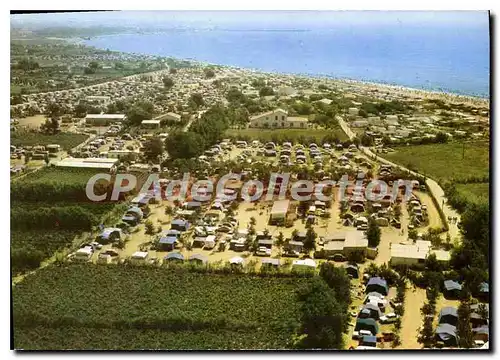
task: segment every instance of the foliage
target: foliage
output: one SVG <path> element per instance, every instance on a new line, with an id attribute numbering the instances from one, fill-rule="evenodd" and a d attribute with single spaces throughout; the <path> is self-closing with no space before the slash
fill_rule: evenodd
<path id="1" fill-rule="evenodd" d="M 273 88 L 268 86 L 263 86 L 259 91 L 259 96 L 261 96 L 261 97 L 274 95 L 274 91 Z"/>
<path id="2" fill-rule="evenodd" d="M 410 158 L 417 170 L 421 173 L 432 178 L 437 181 L 448 180 L 455 182 L 459 179 L 465 178 L 469 178 L 473 173 L 475 177 L 489 176 L 489 141 L 471 141 L 464 144 L 457 142 L 449 142 L 445 144 L 437 144 L 397 147 L 395 152 L 384 154 L 384 157 L 396 163 L 405 165 Z M 464 157 L 462 160 L 462 154 L 464 145 L 465 147 Z"/>
<path id="3" fill-rule="evenodd" d="M 149 160 L 158 160 L 159 157 L 163 154 L 164 144 L 162 140 L 158 138 L 153 138 L 146 142 L 144 146 L 144 153 L 145 157 Z"/>
<path id="4" fill-rule="evenodd" d="M 170 89 L 174 86 L 174 82 L 172 78 L 167 76 L 166 76 L 162 78 L 162 80 L 163 84 L 166 89 Z"/>
<path id="5" fill-rule="evenodd" d="M 366 235 L 368 240 L 368 244 L 369 246 L 374 248 L 378 246 L 380 242 L 381 235 L 381 231 L 380 228 L 376 222 L 373 218 L 369 218 L 368 229 Z"/>
<path id="6" fill-rule="evenodd" d="M 457 334 L 459 342 L 459 346 L 462 348 L 473 348 L 474 342 L 472 330 L 470 320 L 471 311 L 470 307 L 469 298 L 466 298 L 461 301 L 459 306 L 457 310 L 458 317 L 457 330 Z"/>
<path id="7" fill-rule="evenodd" d="M 101 349 L 185 348 L 198 349 L 267 349 L 286 348 L 293 333 L 297 331 L 301 314 L 299 305 L 294 295 L 298 287 L 309 279 L 267 277 L 258 278 L 242 274 L 236 275 L 201 274 L 178 268 L 163 268 L 76 265 L 44 268 L 13 288 L 14 326 L 17 332 L 15 348 L 64 349 L 95 349 L 97 340 Z M 328 304 L 317 304 L 327 308 Z"/>
<path id="8" fill-rule="evenodd" d="M 344 267 L 336 267 L 331 263 L 327 262 L 323 262 L 320 267 L 320 276 L 327 284 L 331 288 L 335 290 L 335 296 L 338 303 L 341 304 L 345 312 L 347 311 L 349 306 L 351 302 L 350 279 Z"/>
<path id="9" fill-rule="evenodd" d="M 89 137 L 85 134 L 68 133 L 62 132 L 55 134 L 46 134 L 35 131 L 17 131 L 11 134 L 11 144 L 15 146 L 30 146 L 55 144 L 59 144 L 63 149 L 67 151 L 84 142 Z"/>
<path id="10" fill-rule="evenodd" d="M 321 278 L 314 277 L 310 283 L 303 286 L 298 293 L 298 297 L 301 304 L 301 333 L 306 335 L 296 346 L 302 349 L 343 349 L 344 343 L 342 333 L 346 325 L 346 313 L 336 299 L 334 290 L 329 287 Z"/>

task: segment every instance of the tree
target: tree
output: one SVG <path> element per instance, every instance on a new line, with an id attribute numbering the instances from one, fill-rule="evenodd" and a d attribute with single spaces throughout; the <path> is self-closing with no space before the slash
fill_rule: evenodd
<path id="1" fill-rule="evenodd" d="M 96 61 L 92 61 L 88 64 L 88 68 L 95 70 L 97 70 L 99 67 L 99 63 Z"/>
<path id="2" fill-rule="evenodd" d="M 274 91 L 272 87 L 266 86 L 264 87 L 262 87 L 259 91 L 259 96 L 261 97 L 274 95 Z"/>
<path id="3" fill-rule="evenodd" d="M 276 241 L 275 243 L 279 250 L 280 254 L 281 254 L 282 249 L 285 244 L 285 238 L 283 232 L 280 231 L 276 239 Z"/>
<path id="4" fill-rule="evenodd" d="M 380 242 L 381 232 L 379 227 L 375 220 L 371 217 L 368 224 L 368 229 L 366 234 L 368 241 L 369 246 L 374 248 L 378 246 Z"/>
<path id="5" fill-rule="evenodd" d="M 252 216 L 250 219 L 250 224 L 251 226 L 255 226 L 256 224 L 256 218 Z"/>
<path id="6" fill-rule="evenodd" d="M 55 134 L 59 132 L 60 130 L 59 120 L 56 118 L 48 118 L 40 127 L 40 128 L 43 133 L 50 134 Z"/>
<path id="7" fill-rule="evenodd" d="M 296 346 L 303 349 L 341 349 L 344 347 L 343 334 L 343 330 L 346 326 L 346 317 L 344 309 L 338 302 L 335 297 L 335 291 L 328 286 L 322 279 L 315 277 L 308 284 L 298 290 L 298 296 L 301 305 L 301 333 L 305 335 Z"/>
<path id="8" fill-rule="evenodd" d="M 87 108 L 84 104 L 80 103 L 76 105 L 74 109 L 74 116 L 77 118 L 84 118 L 87 114 Z"/>
<path id="9" fill-rule="evenodd" d="M 203 96 L 199 93 L 195 93 L 191 95 L 190 100 L 192 102 L 197 106 L 195 107 L 199 107 L 204 105 L 204 101 Z"/>
<path id="10" fill-rule="evenodd" d="M 201 155 L 204 149 L 204 145 L 205 141 L 203 137 L 198 134 L 191 132 L 178 132 L 170 135 L 166 144 L 166 149 L 170 157 L 174 159 L 182 158 L 183 159 L 187 159 L 195 157 Z"/>
<path id="11" fill-rule="evenodd" d="M 436 144 L 437 143 L 446 143 L 448 140 L 448 135 L 445 134 L 447 133 L 442 132 L 438 132 L 435 137 Z"/>
<path id="12" fill-rule="evenodd" d="M 425 260 L 425 266 L 429 271 L 433 271 L 438 272 L 443 270 L 443 266 L 438 261 L 435 254 L 434 253 L 430 253 Z"/>
<path id="13" fill-rule="evenodd" d="M 330 288 L 335 290 L 335 297 L 338 303 L 342 305 L 346 312 L 351 301 L 350 279 L 344 267 L 336 267 L 331 263 L 325 262 L 320 265 L 320 275 Z"/>
<path id="14" fill-rule="evenodd" d="M 145 233 L 149 235 L 153 235 L 155 233 L 155 229 L 154 225 L 151 220 L 146 220 L 145 225 Z"/>
<path id="15" fill-rule="evenodd" d="M 361 141 L 360 139 L 361 145 L 369 147 L 369 146 L 373 146 L 374 142 L 373 137 L 368 135 L 365 133 L 361 136 Z"/>
<path id="16" fill-rule="evenodd" d="M 144 145 L 144 153 L 145 157 L 149 160 L 158 160 L 159 157 L 163 154 L 164 148 L 164 144 L 162 140 L 158 138 L 154 138 L 150 140 Z"/>
<path id="17" fill-rule="evenodd" d="M 459 339 L 459 346 L 462 348 L 472 348 L 474 343 L 473 335 L 470 322 L 471 309 L 470 308 L 470 298 L 464 298 L 461 302 L 457 310 L 458 317 L 457 330 L 457 335 Z"/>
<path id="18" fill-rule="evenodd" d="M 205 67 L 204 72 L 206 78 L 211 78 L 215 77 L 215 71 L 211 68 L 206 68 Z"/>
<path id="19" fill-rule="evenodd" d="M 164 86 L 167 90 L 172 88 L 174 86 L 174 82 L 172 78 L 167 76 L 164 76 L 162 79 L 163 84 Z"/>
<path id="20" fill-rule="evenodd" d="M 303 245 L 304 250 L 308 252 L 315 249 L 316 245 L 316 241 L 317 235 L 312 227 L 309 227 L 306 232 L 306 236 L 304 242 L 304 247 Z"/>
<path id="21" fill-rule="evenodd" d="M 152 115 L 153 112 L 151 108 L 150 108 L 148 104 L 136 104 L 136 105 L 129 108 L 126 113 L 128 121 L 132 124 L 135 125 L 140 125 L 143 120 L 147 120 L 152 118 L 153 114 Z"/>

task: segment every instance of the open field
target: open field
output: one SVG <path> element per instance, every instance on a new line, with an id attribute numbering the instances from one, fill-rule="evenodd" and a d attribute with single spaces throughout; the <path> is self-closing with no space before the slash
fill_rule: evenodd
<path id="1" fill-rule="evenodd" d="M 489 173 L 489 142 L 483 141 L 465 143 L 465 147 L 464 158 L 462 159 L 463 144 L 458 142 L 452 142 L 444 144 L 438 144 L 397 147 L 394 153 L 384 154 L 384 158 L 393 161 L 430 177 L 439 182 L 444 180 L 459 179 L 464 179 L 472 177 L 487 177 Z"/>
<path id="2" fill-rule="evenodd" d="M 58 144 L 66 151 L 71 149 L 75 147 L 85 141 L 89 136 L 84 134 L 68 133 L 60 133 L 53 135 L 48 135 L 36 132 L 19 131 L 17 132 L 11 133 L 11 145 L 20 146 L 30 146 L 41 145 L 43 146 L 51 144 Z"/>
<path id="3" fill-rule="evenodd" d="M 489 183 L 470 183 L 468 184 L 456 184 L 456 188 L 459 194 L 464 197 L 470 202 L 485 201 L 489 202 Z"/>
<path id="4" fill-rule="evenodd" d="M 240 138 L 246 137 L 252 140 L 258 140 L 262 142 L 271 141 L 282 141 L 279 139 L 288 140 L 294 142 L 303 137 L 307 139 L 314 138 L 316 142 L 321 143 L 321 141 L 325 136 L 336 137 L 342 141 L 347 140 L 347 137 L 343 131 L 339 128 L 334 130 L 316 129 L 263 129 L 249 128 L 247 129 L 230 129 L 226 131 L 225 135 L 229 137 Z"/>
<path id="5" fill-rule="evenodd" d="M 63 267 L 48 267 L 27 278 L 13 289 L 13 301 L 15 329 L 15 347 L 27 349 L 144 349 L 152 348 L 199 349 L 262 349 L 285 348 L 299 323 L 300 310 L 295 293 L 297 287 L 308 279 L 286 278 L 261 278 L 242 275 L 226 275 L 204 274 L 160 268 L 140 268 L 117 266 L 72 265 Z"/>

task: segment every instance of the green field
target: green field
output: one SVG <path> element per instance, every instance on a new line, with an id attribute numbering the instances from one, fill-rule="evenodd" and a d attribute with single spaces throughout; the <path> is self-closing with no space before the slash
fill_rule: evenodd
<path id="1" fill-rule="evenodd" d="M 470 183 L 468 184 L 456 184 L 456 188 L 459 195 L 465 198 L 467 201 L 472 202 L 489 201 L 489 183 Z"/>
<path id="2" fill-rule="evenodd" d="M 87 199 L 85 188 L 89 178 L 99 171 L 83 169 L 64 169 L 52 167 L 46 167 L 15 181 L 11 185 L 11 258 L 12 272 L 16 274 L 38 267 L 43 260 L 50 257 L 56 252 L 72 244 L 74 237 L 85 231 L 91 231 L 93 227 L 102 223 L 114 225 L 117 220 L 115 215 L 124 213 L 125 207 L 124 203 L 110 202 L 94 203 Z M 107 182 L 100 182 L 95 189 L 95 193 L 104 193 L 107 189 Z"/>
<path id="3" fill-rule="evenodd" d="M 417 171 L 438 181 L 442 181 L 456 179 L 465 179 L 473 177 L 488 177 L 489 171 L 489 142 L 481 141 L 471 142 L 465 144 L 464 158 L 462 158 L 463 147 L 462 143 L 454 142 L 443 144 L 439 144 L 408 146 L 397 147 L 395 152 L 382 155 L 387 159 Z"/>
<path id="4" fill-rule="evenodd" d="M 332 130 L 316 129 L 263 129 L 250 128 L 246 129 L 230 129 L 225 132 L 225 135 L 232 138 L 247 138 L 250 140 L 258 140 L 262 142 L 273 141 L 277 142 L 290 141 L 294 142 L 301 141 L 302 137 L 306 142 L 313 137 L 315 142 L 321 143 L 325 137 L 336 138 L 341 141 L 344 141 L 348 139 L 345 133 L 340 128 Z"/>
<path id="5" fill-rule="evenodd" d="M 40 270 L 17 285 L 12 289 L 15 348 L 28 349 L 264 349 L 290 348 L 290 340 L 300 324 L 300 306 L 296 293 L 297 288 L 309 280 L 304 278 L 255 277 L 248 275 L 220 275 L 189 272 L 184 269 L 142 268 L 119 266 L 72 265 L 60 267 L 52 266 Z"/>
<path id="6" fill-rule="evenodd" d="M 42 134 L 42 133 L 31 131 L 20 131 L 18 132 L 11 133 L 11 145 L 20 146 L 32 146 L 41 145 L 43 146 L 51 144 L 59 144 L 63 149 L 67 151 L 71 149 L 84 142 L 89 136 L 84 134 L 68 133 L 60 133 L 53 135 Z"/>

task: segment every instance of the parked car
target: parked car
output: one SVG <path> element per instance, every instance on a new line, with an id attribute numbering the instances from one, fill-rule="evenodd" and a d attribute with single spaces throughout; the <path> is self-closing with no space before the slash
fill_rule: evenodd
<path id="1" fill-rule="evenodd" d="M 396 320 L 399 316 L 394 313 L 389 313 L 380 317 L 380 320 L 379 318 L 380 323 L 392 323 L 396 321 Z"/>
<path id="2" fill-rule="evenodd" d="M 261 256 L 271 256 L 271 249 L 264 247 L 259 247 L 256 252 L 256 255 Z"/>

